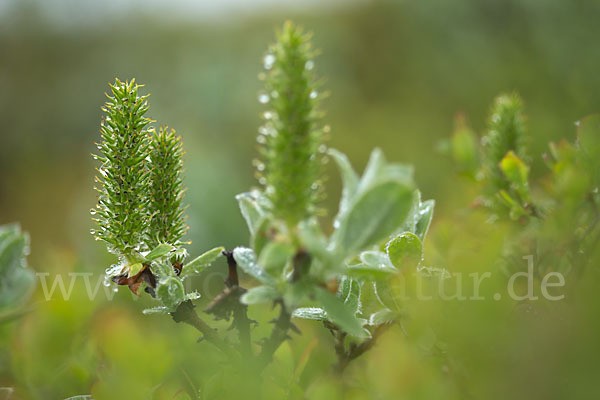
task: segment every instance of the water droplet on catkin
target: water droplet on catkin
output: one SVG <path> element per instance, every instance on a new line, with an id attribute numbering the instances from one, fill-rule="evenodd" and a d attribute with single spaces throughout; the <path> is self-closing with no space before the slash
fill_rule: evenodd
<path id="1" fill-rule="evenodd" d="M 264 58 L 264 67 L 266 70 L 270 70 L 273 66 L 276 60 L 275 56 L 272 54 L 267 54 Z"/>
<path id="2" fill-rule="evenodd" d="M 263 93 L 258 95 L 258 101 L 262 104 L 267 104 L 269 102 L 270 98 L 268 94 Z"/>

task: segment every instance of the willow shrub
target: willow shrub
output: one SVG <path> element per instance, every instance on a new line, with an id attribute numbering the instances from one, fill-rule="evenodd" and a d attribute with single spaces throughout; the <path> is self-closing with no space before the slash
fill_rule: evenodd
<path id="1" fill-rule="evenodd" d="M 274 353 L 296 328 L 294 318 L 309 319 L 321 324 L 333 334 L 338 372 L 371 347 L 381 332 L 399 320 L 400 308 L 393 299 L 389 283 L 391 278 L 408 269 L 419 270 L 422 258 L 422 248 L 433 213 L 434 201 L 423 201 L 413 181 L 411 166 L 387 162 L 379 148 L 374 150 L 362 176 L 355 172 L 346 156 L 337 150 L 327 148 L 325 141 L 328 128 L 323 122 L 321 80 L 316 76 L 315 57 L 309 34 L 287 22 L 264 57 L 264 71 L 259 77 L 265 84 L 258 100 L 265 106 L 258 138 L 260 153 L 255 165 L 259 186 L 236 197 L 250 234 L 250 247 L 237 247 L 229 251 L 219 246 L 192 259 L 188 243 L 182 239 L 187 231 L 184 214 L 181 139 L 171 129 L 154 127 L 148 115 L 148 101 L 136 81 L 114 81 L 104 107 L 99 154 L 94 156 L 99 161 L 97 183 L 98 205 L 91 211 L 97 226 L 92 232 L 96 239 L 106 242 L 109 251 L 117 255 L 120 261 L 107 269 L 107 278 L 119 285 L 126 285 L 139 296 L 142 288 L 157 301 L 157 306 L 143 312 L 169 314 L 175 321 L 190 324 L 202 332 L 203 338 L 218 347 L 227 358 L 239 361 L 253 371 L 260 371 L 270 363 Z M 186 292 L 182 281 L 205 270 L 221 255 L 226 257 L 230 270 L 222 291 L 204 312 L 218 319 L 231 319 L 239 339 L 235 344 L 225 340 L 221 332 L 214 330 L 196 310 L 193 302 L 200 294 Z M 325 235 L 321 228 L 322 166 L 329 158 L 337 164 L 343 183 L 343 191 L 330 236 Z M 252 328 L 255 322 L 247 318 L 247 308 L 260 303 L 271 303 L 279 308 L 279 314 L 268 337 L 256 344 Z M 238 275 L 240 270 L 255 283 L 252 287 L 241 287 Z"/>

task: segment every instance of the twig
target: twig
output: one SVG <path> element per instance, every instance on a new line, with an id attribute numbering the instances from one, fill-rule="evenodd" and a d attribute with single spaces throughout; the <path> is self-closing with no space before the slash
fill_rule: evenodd
<path id="1" fill-rule="evenodd" d="M 213 329 L 200 318 L 194 308 L 192 301 L 188 300 L 181 303 L 174 312 L 169 313 L 176 323 L 182 322 L 192 326 L 202 333 L 204 338 L 218 348 L 224 353 L 229 356 L 235 356 L 232 348 L 219 337 Z"/>
<path id="2" fill-rule="evenodd" d="M 285 340 L 289 338 L 288 334 L 291 324 L 291 314 L 286 309 L 284 304 L 281 300 L 277 302 L 280 306 L 280 312 L 279 317 L 275 320 L 275 324 L 270 336 L 263 344 L 262 349 L 258 357 L 258 369 L 261 370 L 267 366 L 271 361 L 274 354 L 279 347 Z"/>
<path id="3" fill-rule="evenodd" d="M 247 315 L 247 306 L 239 301 L 239 299 L 246 290 L 240 287 L 237 270 L 237 264 L 233 256 L 233 251 L 223 251 L 223 255 L 226 257 L 228 265 L 228 277 L 225 281 L 226 286 L 231 289 L 236 287 L 242 289 L 235 292 L 238 293 L 237 300 L 232 307 L 233 317 L 233 324 L 239 332 L 240 348 L 243 355 L 247 356 L 251 356 L 251 344 L 250 325 L 251 321 Z"/>
<path id="4" fill-rule="evenodd" d="M 336 353 L 338 357 L 338 362 L 335 367 L 335 371 L 340 374 L 344 372 L 350 362 L 359 357 L 374 346 L 379 337 L 389 328 L 392 326 L 392 323 L 386 323 L 377 326 L 374 331 L 371 337 L 359 344 L 351 343 L 348 350 L 345 349 L 345 345 L 346 333 L 340 330 L 336 327 L 329 327 L 334 336 Z"/>
<path id="5" fill-rule="evenodd" d="M 283 300 L 279 299 L 275 303 L 280 305 L 280 312 L 279 317 L 275 320 L 275 324 L 269 338 L 263 343 L 261 352 L 258 356 L 258 367 L 260 371 L 271 362 L 273 355 L 283 342 L 289 338 L 288 331 L 291 329 L 299 333 L 297 328 L 291 321 L 291 313 L 287 311 Z M 310 254 L 303 249 L 299 249 L 292 260 L 293 268 L 291 283 L 293 284 L 301 279 L 307 272 L 310 266 L 311 260 Z"/>

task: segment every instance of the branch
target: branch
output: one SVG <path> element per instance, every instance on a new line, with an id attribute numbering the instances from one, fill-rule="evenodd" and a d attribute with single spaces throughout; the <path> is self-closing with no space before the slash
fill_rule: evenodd
<path id="1" fill-rule="evenodd" d="M 392 326 L 392 323 L 386 323 L 377 326 L 370 338 L 357 345 L 356 343 L 351 343 L 348 350 L 345 349 L 345 341 L 347 334 L 339 329 L 337 326 L 328 326 L 331 332 L 334 336 L 335 344 L 334 344 L 336 353 L 338 358 L 338 362 L 335 366 L 335 371 L 341 375 L 351 361 L 359 357 L 374 346 L 379 337 L 388 329 Z"/>
<path id="2" fill-rule="evenodd" d="M 280 312 L 279 316 L 275 321 L 275 325 L 270 336 L 263 344 L 261 353 L 258 356 L 258 368 L 262 369 L 271 362 L 273 355 L 282 343 L 289 338 L 288 331 L 291 329 L 299 333 L 298 329 L 291 321 L 291 313 L 287 311 L 284 303 L 281 299 L 276 301 L 280 306 Z M 293 271 L 291 279 L 291 283 L 293 284 L 302 278 L 307 272 L 311 262 L 311 255 L 301 248 L 295 255 L 293 259 Z"/>
<path id="3" fill-rule="evenodd" d="M 221 350 L 225 354 L 232 357 L 236 355 L 232 348 L 218 336 L 214 330 L 200 318 L 194 308 L 192 301 L 188 300 L 181 303 L 174 312 L 170 313 L 171 316 L 176 323 L 182 322 L 192 326 L 203 334 L 203 338 Z"/>
<path id="4" fill-rule="evenodd" d="M 229 277 L 225 280 L 225 284 L 228 288 L 232 288 L 236 287 L 242 289 L 237 291 L 238 294 L 237 299 L 233 306 L 233 324 L 239 332 L 240 348 L 243 355 L 247 356 L 251 356 L 251 344 L 250 325 L 251 321 L 247 316 L 247 306 L 240 302 L 240 297 L 246 290 L 239 286 L 239 282 L 237 270 L 237 264 L 233 256 L 233 251 L 223 251 L 223 255 L 227 258 Z"/>
<path id="5" fill-rule="evenodd" d="M 275 320 L 275 324 L 269 338 L 263 343 L 262 350 L 258 356 L 258 368 L 261 370 L 267 366 L 271 362 L 273 355 L 282 343 L 289 338 L 288 331 L 291 326 L 291 314 L 286 310 L 285 305 L 282 300 L 276 301 L 280 306 L 280 312 L 279 317 Z"/>

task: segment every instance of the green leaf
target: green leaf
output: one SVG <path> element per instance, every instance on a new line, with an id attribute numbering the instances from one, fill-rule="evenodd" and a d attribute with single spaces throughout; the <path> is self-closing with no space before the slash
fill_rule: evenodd
<path id="1" fill-rule="evenodd" d="M 361 303 L 360 298 L 362 285 L 356 280 L 351 280 L 350 285 L 350 290 L 347 296 L 342 299 L 347 306 L 353 311 L 355 315 L 361 311 Z"/>
<path id="2" fill-rule="evenodd" d="M 348 296 L 350 292 L 352 285 L 352 280 L 350 277 L 343 275 L 340 279 L 337 292 L 337 296 L 342 299 L 346 299 Z"/>
<path id="3" fill-rule="evenodd" d="M 27 241 L 26 235 L 18 234 L 19 233 L 11 234 L 6 233 L 2 240 L 0 243 L 0 277 L 4 274 L 8 274 L 16 268 L 22 268 Z"/>
<path id="4" fill-rule="evenodd" d="M 263 249 L 260 254 L 258 264 L 271 273 L 275 275 L 279 274 L 282 272 L 289 260 L 294 255 L 294 248 L 288 244 L 277 242 L 269 242 Z"/>
<path id="5" fill-rule="evenodd" d="M 151 252 L 146 255 L 145 258 L 147 261 L 151 261 L 164 256 L 166 255 L 173 250 L 174 250 L 174 247 L 169 244 L 165 243 L 163 243 L 154 248 Z"/>
<path id="6" fill-rule="evenodd" d="M 216 247 L 206 252 L 193 260 L 189 262 L 184 264 L 180 278 L 183 279 L 192 275 L 196 275 L 202 273 L 213 262 L 221 255 L 224 250 L 224 247 Z"/>
<path id="7" fill-rule="evenodd" d="M 148 308 L 143 310 L 142 312 L 144 315 L 161 314 L 165 314 L 169 313 L 169 308 L 165 307 L 158 306 L 156 307 Z"/>
<path id="8" fill-rule="evenodd" d="M 326 312 L 329 320 L 338 326 L 347 333 L 360 339 L 364 339 L 368 337 L 367 333 L 363 328 L 362 323 L 355 317 L 355 311 L 351 305 L 345 303 L 340 299 L 334 295 L 323 289 L 318 288 L 315 293 L 317 300 Z"/>
<path id="9" fill-rule="evenodd" d="M 252 236 L 256 234 L 258 227 L 266 213 L 265 209 L 268 201 L 260 191 L 252 191 L 239 194 L 236 197 L 241 213 L 247 224 L 249 231 Z"/>
<path id="10" fill-rule="evenodd" d="M 277 281 L 271 276 L 258 264 L 256 260 L 256 256 L 253 250 L 248 248 L 240 247 L 236 247 L 234 251 L 233 255 L 239 267 L 246 273 L 263 283 L 267 285 L 274 286 Z"/>
<path id="11" fill-rule="evenodd" d="M 428 200 L 424 202 L 420 202 L 416 217 L 416 221 L 417 220 L 414 233 L 418 236 L 423 243 L 428 232 L 432 219 L 434 210 L 435 202 L 434 200 Z"/>
<path id="12" fill-rule="evenodd" d="M 271 302 L 279 297 L 278 291 L 272 287 L 268 286 L 260 286 L 258 287 L 252 288 L 245 293 L 241 298 L 240 301 L 245 304 L 249 305 L 254 304 Z"/>
<path id="13" fill-rule="evenodd" d="M 168 277 L 168 278 L 161 280 L 156 291 L 156 295 L 159 301 L 166 307 L 171 311 L 175 310 L 179 304 L 186 300 L 184 288 L 182 282 L 178 279 L 174 277 Z"/>
<path id="14" fill-rule="evenodd" d="M 363 174 L 360 180 L 357 192 L 358 194 L 363 193 L 368 189 L 376 185 L 385 181 L 393 181 L 404 184 L 408 186 L 412 186 L 412 182 L 413 168 L 408 165 L 393 163 L 388 163 L 385 158 L 381 149 L 375 148 L 371 153 L 370 158 Z"/>
<path id="15" fill-rule="evenodd" d="M 25 258 L 28 246 L 28 235 L 21 232 L 20 227 L 16 224 L 9 224 L 11 225 L 0 226 L 0 310 L 5 309 L 13 309 L 20 306 L 30 297 L 34 283 L 34 278 L 33 271 L 26 267 L 26 263 Z"/>
<path id="16" fill-rule="evenodd" d="M 408 232 L 404 232 L 388 242 L 386 246 L 386 252 L 393 266 L 401 270 L 404 270 L 408 268 L 417 268 L 423 257 L 423 250 L 421 240 L 415 234 Z"/>
<path id="17" fill-rule="evenodd" d="M 141 270 L 143 268 L 143 264 L 139 263 L 135 263 L 137 264 L 134 264 L 129 267 L 128 274 L 129 277 L 137 275 Z"/>
<path id="18" fill-rule="evenodd" d="M 359 258 L 363 264 L 374 267 L 383 268 L 388 268 L 394 270 L 395 273 L 396 271 L 391 263 L 389 258 L 387 254 L 380 251 L 363 251 L 359 256 Z"/>
<path id="19" fill-rule="evenodd" d="M 511 184 L 511 186 L 515 189 L 522 201 L 529 202 L 529 193 L 528 178 L 529 168 L 513 151 L 509 151 L 500 162 L 500 169 Z"/>
<path id="20" fill-rule="evenodd" d="M 359 264 L 350 265 L 347 269 L 347 274 L 354 277 L 364 279 L 384 279 L 390 275 L 397 274 L 398 270 L 392 265 L 387 254 L 379 251 L 365 251 L 360 254 L 361 263 Z"/>
<path id="21" fill-rule="evenodd" d="M 421 277 L 430 278 L 444 279 L 448 279 L 452 277 L 450 273 L 446 269 L 442 268 L 422 266 L 417 269 L 417 271 Z"/>
<path id="22" fill-rule="evenodd" d="M 351 255 L 362 249 L 375 244 L 392 233 L 401 226 L 410 211 L 413 199 L 412 189 L 408 186 L 399 182 L 389 181 L 377 185 L 365 191 L 354 203 L 346 216 L 340 223 L 339 229 L 334 236 L 336 247 L 346 254 Z"/>
<path id="23" fill-rule="evenodd" d="M 359 182 L 359 178 L 358 176 L 352 167 L 346 155 L 334 149 L 330 149 L 328 153 L 336 163 L 339 169 L 342 179 L 343 187 L 339 207 L 338 215 L 336 216 L 336 220 L 339 220 L 343 214 L 347 212 L 350 203 L 357 191 Z"/>
<path id="24" fill-rule="evenodd" d="M 299 308 L 295 309 L 292 313 L 292 317 L 311 320 L 324 321 L 328 320 L 327 315 L 324 309 L 317 307 L 305 307 L 303 308 Z"/>
<path id="25" fill-rule="evenodd" d="M 394 321 L 401 315 L 397 312 L 392 311 L 388 309 L 384 309 L 374 313 L 369 316 L 368 324 L 371 326 L 375 326 L 380 325 L 385 323 L 389 323 Z"/>

